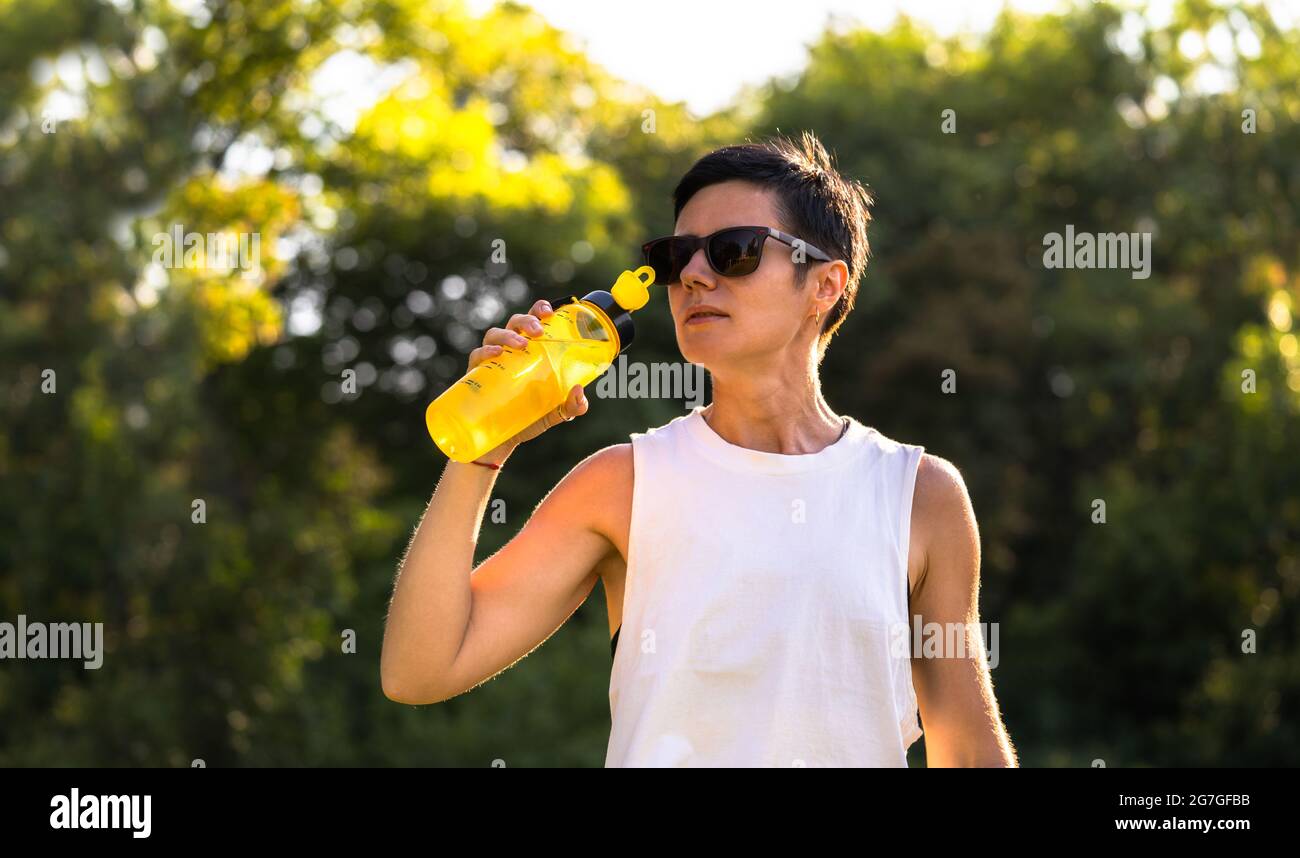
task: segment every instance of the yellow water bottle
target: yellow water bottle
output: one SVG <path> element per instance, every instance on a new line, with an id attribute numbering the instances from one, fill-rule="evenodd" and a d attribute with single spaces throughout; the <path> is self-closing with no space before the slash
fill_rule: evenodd
<path id="1" fill-rule="evenodd" d="M 654 270 L 648 265 L 632 271 L 624 271 L 610 291 L 596 290 L 579 299 L 574 296 L 556 305 L 554 314 L 542 322 L 543 332 L 521 348 L 503 347 L 499 355 L 478 365 L 434 400 L 426 410 L 426 424 L 433 441 L 453 462 L 469 463 L 505 442 L 564 402 L 573 385 L 585 385 L 600 376 L 632 341 L 635 333 L 630 313 L 643 307 L 649 298 L 648 287 L 654 283 Z"/>

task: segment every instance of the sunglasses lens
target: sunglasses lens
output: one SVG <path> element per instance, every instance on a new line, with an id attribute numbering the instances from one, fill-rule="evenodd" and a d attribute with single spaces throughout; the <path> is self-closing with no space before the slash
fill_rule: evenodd
<path id="1" fill-rule="evenodd" d="M 730 277 L 744 276 L 755 271 L 760 263 L 766 234 L 753 229 L 737 228 L 720 231 L 709 238 L 706 253 L 709 263 L 718 274 Z M 701 244 L 703 239 L 691 237 L 673 236 L 652 241 L 644 247 L 644 262 L 655 270 L 655 283 L 670 285 L 678 282 L 682 271 Z"/>
<path id="2" fill-rule="evenodd" d="M 756 270 L 761 260 L 761 254 L 765 236 L 752 230 L 736 229 L 721 232 L 713 236 L 709 243 L 708 250 L 711 264 L 718 273 L 731 278 L 749 274 Z"/>
<path id="3" fill-rule="evenodd" d="M 656 284 L 669 285 L 677 281 L 689 258 L 688 249 L 682 246 L 682 240 L 675 238 L 665 238 L 650 243 L 645 250 L 645 263 L 654 269 Z"/>

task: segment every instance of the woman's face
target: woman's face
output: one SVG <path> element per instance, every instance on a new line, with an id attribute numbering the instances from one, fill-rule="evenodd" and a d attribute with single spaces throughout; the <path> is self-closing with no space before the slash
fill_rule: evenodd
<path id="1" fill-rule="evenodd" d="M 805 363 L 814 332 L 813 290 L 795 288 L 795 264 L 791 259 L 792 247 L 769 237 L 764 244 L 761 263 L 753 273 L 735 278 L 724 277 L 712 269 L 701 247 L 684 268 L 679 282 L 667 287 L 679 348 L 684 358 L 719 375 L 732 371 L 757 370 L 786 356 Z M 726 227 L 749 225 L 788 230 L 776 217 L 774 193 L 747 182 L 730 181 L 706 187 L 695 194 L 682 210 L 673 234 L 704 236 Z M 726 315 L 687 320 L 687 312 L 696 305 L 709 305 Z"/>

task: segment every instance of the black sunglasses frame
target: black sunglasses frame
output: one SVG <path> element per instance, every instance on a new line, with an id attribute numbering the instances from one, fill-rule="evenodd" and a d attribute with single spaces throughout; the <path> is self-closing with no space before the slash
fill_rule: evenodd
<path id="1" fill-rule="evenodd" d="M 772 238 L 792 247 L 802 247 L 809 257 L 822 262 L 831 261 L 831 257 L 820 249 L 792 235 L 770 227 L 745 225 L 727 227 L 705 236 L 668 236 L 652 240 L 641 246 L 645 264 L 655 267 L 650 259 L 652 248 L 665 243 L 674 242 L 680 247 L 684 245 L 689 252 L 679 258 L 687 260 L 674 270 L 661 277 L 659 269 L 655 268 L 656 283 L 666 286 L 679 282 L 681 270 L 702 246 L 705 250 L 705 256 L 711 268 L 720 276 L 733 277 L 747 276 L 757 270 L 761 263 L 764 248 L 766 244 L 765 240 L 758 245 L 758 249 L 752 258 L 754 264 L 746 270 L 732 273 L 721 269 L 714 258 L 713 240 L 723 234 L 740 231 L 750 233 L 751 238 Z"/>

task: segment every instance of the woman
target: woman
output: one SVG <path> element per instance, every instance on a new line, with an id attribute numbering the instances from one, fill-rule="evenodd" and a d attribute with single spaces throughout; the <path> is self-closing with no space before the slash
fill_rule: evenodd
<path id="1" fill-rule="evenodd" d="M 448 463 L 401 565 L 386 629 L 381 669 L 385 694 L 402 703 L 431 703 L 463 693 L 511 665 L 545 640 L 581 605 L 599 579 L 605 586 L 615 653 L 610 688 L 612 723 L 606 766 L 906 766 L 906 749 L 926 728 L 928 765 L 1016 765 L 998 710 L 978 632 L 979 534 L 964 483 L 953 465 L 834 412 L 822 397 L 817 369 L 828 343 L 851 309 L 868 255 L 869 192 L 838 174 L 817 138 L 805 133 L 798 143 L 783 138 L 719 149 L 696 162 L 674 191 L 676 234 L 646 244 L 646 257 L 667 289 L 681 354 L 712 373 L 712 403 L 589 456 L 559 482 L 509 544 L 472 570 L 476 536 L 498 471 L 518 445 L 588 410 L 581 386 L 573 389 L 562 406 L 474 464 Z M 541 301 L 486 335 L 469 357 L 470 367 L 537 334 L 553 309 Z M 911 619 L 958 630 L 970 652 L 909 653 Z"/>

